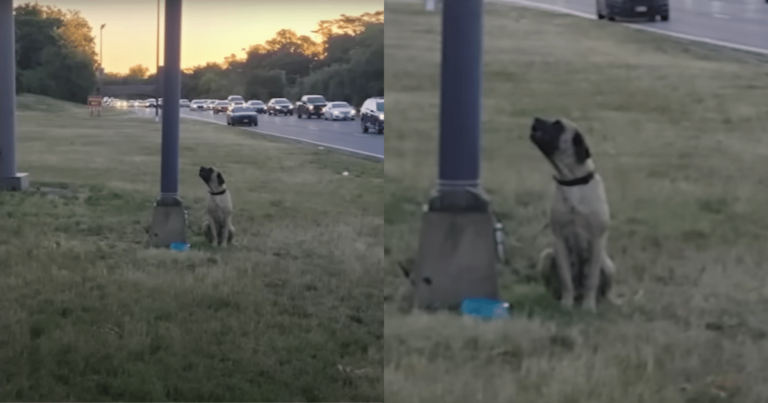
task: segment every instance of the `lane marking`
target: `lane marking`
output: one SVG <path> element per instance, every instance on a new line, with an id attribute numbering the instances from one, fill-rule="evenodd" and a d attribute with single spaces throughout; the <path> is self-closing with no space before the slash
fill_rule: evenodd
<path id="1" fill-rule="evenodd" d="M 372 157 L 383 160 L 384 159 L 384 155 L 377 154 L 331 144 L 327 143 L 310 140 L 298 137 L 281 134 L 248 127 L 239 127 L 239 128 L 266 134 L 272 136 L 290 139 L 303 142 L 348 152 Z M 180 113 L 180 116 L 183 117 L 206 122 L 216 123 L 222 125 L 226 125 L 226 123 L 215 120 L 212 118 L 207 119 L 201 117 L 185 115 Z"/>
<path id="2" fill-rule="evenodd" d="M 750 52 L 764 55 L 768 55 L 768 49 L 764 49 L 706 38 L 674 32 L 637 24 L 619 23 L 625 26 L 635 29 L 647 31 L 678 38 L 693 41 Z M 526 0 L 495 0 L 495 2 L 502 3 L 512 3 L 531 8 L 535 8 L 543 10 L 568 14 L 584 18 L 596 20 L 595 15 L 572 10 L 562 7 L 538 3 Z"/>

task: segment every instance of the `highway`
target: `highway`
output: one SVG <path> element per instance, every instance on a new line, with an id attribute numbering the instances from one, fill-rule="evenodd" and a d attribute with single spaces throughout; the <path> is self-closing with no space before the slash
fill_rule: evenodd
<path id="1" fill-rule="evenodd" d="M 322 119 L 313 118 L 309 120 L 305 118 L 299 119 L 295 116 L 277 116 L 259 115 L 257 127 L 237 127 L 232 130 L 250 130 L 278 137 L 287 138 L 369 157 L 384 160 L 384 136 L 376 134 L 363 134 L 360 129 L 359 119 L 352 121 L 326 121 Z M 226 114 L 219 114 L 215 115 L 210 111 L 193 112 L 186 108 L 180 108 L 180 117 L 185 118 L 213 122 L 226 125 Z M 134 108 L 136 113 L 147 118 L 153 118 L 155 113 L 153 108 Z"/>
<path id="2" fill-rule="evenodd" d="M 692 40 L 764 54 L 768 54 L 768 4 L 763 0 L 728 0 L 718 1 L 686 0 L 670 0 L 670 20 L 666 22 L 634 22 L 627 24 L 633 27 Z M 587 18 L 595 18 L 595 0 L 495 0 L 495 1 L 565 12 Z"/>
<path id="3" fill-rule="evenodd" d="M 686 39 L 768 55 L 768 4 L 763 0 L 725 0 L 721 1 L 703 0 L 670 0 L 670 20 L 666 22 L 634 22 L 627 24 L 632 27 Z M 571 14 L 586 18 L 596 19 L 596 0 L 487 0 L 491 2 L 514 4 Z M 385 2 L 393 2 L 424 3 L 424 0 L 385 0 Z"/>

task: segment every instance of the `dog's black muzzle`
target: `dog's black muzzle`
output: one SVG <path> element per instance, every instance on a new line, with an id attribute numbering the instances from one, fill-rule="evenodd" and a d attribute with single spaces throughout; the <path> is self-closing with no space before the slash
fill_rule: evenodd
<path id="1" fill-rule="evenodd" d="M 211 180 L 213 173 L 213 168 L 201 166 L 199 170 L 199 177 L 207 183 Z"/>

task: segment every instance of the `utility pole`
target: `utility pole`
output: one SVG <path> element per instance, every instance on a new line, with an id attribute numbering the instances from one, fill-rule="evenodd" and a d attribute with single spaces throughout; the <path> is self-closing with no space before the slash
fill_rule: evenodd
<path id="1" fill-rule="evenodd" d="M 166 247 L 175 242 L 186 242 L 186 214 L 179 196 L 179 133 L 181 76 L 180 61 L 182 0 L 165 0 L 165 30 L 163 96 L 166 105 L 162 119 L 160 194 L 154 206 L 151 229 L 149 233 L 149 245 L 159 247 Z"/>
<path id="2" fill-rule="evenodd" d="M 480 185 L 480 126 L 482 66 L 483 0 L 453 0 L 442 4 L 442 30 L 441 93 L 439 140 L 439 174 L 437 184 L 423 213 L 418 255 L 411 279 L 415 287 L 414 306 L 421 309 L 457 309 L 465 298 L 498 298 L 496 264 L 498 259 L 494 231 L 496 222 L 489 201 Z"/>
<path id="3" fill-rule="evenodd" d="M 99 60 L 98 81 L 98 85 L 97 94 L 101 96 L 101 88 L 103 84 L 103 30 L 107 24 L 102 24 L 100 28 L 100 43 Z"/>
<path id="4" fill-rule="evenodd" d="M 157 22 L 156 37 L 157 35 L 156 44 L 156 71 L 155 82 L 156 88 L 155 95 L 155 121 L 159 121 L 159 101 L 158 96 L 160 91 L 159 82 L 159 59 L 160 27 L 160 0 L 157 0 Z"/>
<path id="5" fill-rule="evenodd" d="M 16 93 L 15 23 L 14 19 L 13 0 L 0 0 L 0 190 L 11 191 L 20 191 L 26 189 L 29 185 L 29 178 L 27 173 L 18 173 L 16 158 L 16 134 L 15 129 Z"/>

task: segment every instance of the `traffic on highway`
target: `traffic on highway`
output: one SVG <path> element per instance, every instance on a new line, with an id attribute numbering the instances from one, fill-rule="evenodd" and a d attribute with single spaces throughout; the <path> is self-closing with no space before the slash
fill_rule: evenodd
<path id="1" fill-rule="evenodd" d="M 384 97 L 373 97 L 366 100 L 358 110 L 344 101 L 327 101 L 322 95 L 306 95 L 294 104 L 285 98 L 273 98 L 266 103 L 260 100 L 246 100 L 238 95 L 231 95 L 225 100 L 199 99 L 180 99 L 180 116 L 184 118 L 205 121 L 233 126 L 274 136 L 303 142 L 382 160 L 384 156 Z M 107 106 L 134 110 L 139 116 L 154 117 L 156 104 L 162 112 L 162 99 L 130 100 L 125 100 L 114 98 L 105 98 L 103 103 Z"/>
<path id="2" fill-rule="evenodd" d="M 765 0 L 730 0 L 720 1 L 672 0 L 646 0 L 635 2 L 630 2 L 619 0 L 497 0 L 504 2 L 566 13 L 583 17 L 630 22 L 629 26 L 685 39 L 692 40 L 768 55 L 768 7 Z M 656 23 L 643 23 L 656 17 L 660 17 Z"/>

